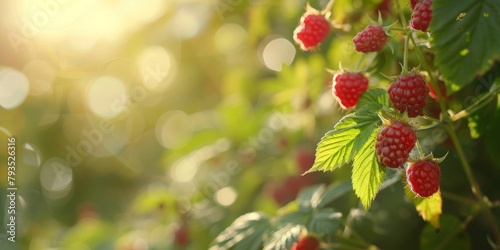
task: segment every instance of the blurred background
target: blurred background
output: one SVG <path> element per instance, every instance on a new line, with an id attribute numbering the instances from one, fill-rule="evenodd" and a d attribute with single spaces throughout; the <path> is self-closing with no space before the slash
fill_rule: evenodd
<path id="1" fill-rule="evenodd" d="M 210 241 L 244 210 L 251 210 L 260 203 L 270 211 L 279 207 L 271 197 L 263 195 L 264 177 L 277 180 L 300 173 L 295 167 L 292 149 L 306 139 L 311 147 L 316 140 L 313 112 L 305 112 L 312 97 L 321 96 L 326 79 L 325 60 L 317 55 L 311 62 L 317 64 L 313 72 L 300 72 L 302 80 L 285 82 L 285 87 L 273 82 L 277 72 L 294 61 L 297 48 L 292 42 L 291 35 L 304 6 L 304 1 L 270 1 L 154 0 L 96 1 L 64 0 L 43 1 L 27 0 L 23 1 L 2 1 L 0 8 L 0 98 L 1 142 L 14 135 L 17 141 L 17 243 L 10 245 L 4 231 L 0 240 L 3 249 L 138 249 L 206 249 Z M 2 143 L 1 186 L 7 188 L 6 143 Z M 322 112 L 333 111 L 332 99 L 329 94 L 323 101 Z M 2 221 L 7 221 L 7 201 L 2 200 Z M 282 203 L 295 198 L 281 189 Z M 301 62 L 302 71 L 308 71 L 306 61 Z M 253 169 L 257 158 L 262 166 Z M 308 155 L 315 148 L 305 147 Z M 288 80 L 295 79 L 289 72 Z M 307 129 L 308 137 L 301 135 Z"/>
<path id="2" fill-rule="evenodd" d="M 303 52 L 294 44 L 292 35 L 306 3 L 302 0 L 105 0 L 8 0 L 0 2 L 0 185 L 2 198 L 7 194 L 7 138 L 16 137 L 17 234 L 15 244 L 10 243 L 2 227 L 0 249 L 207 249 L 210 242 L 239 215 L 257 210 L 272 214 L 295 197 L 301 188 L 316 183 L 330 183 L 351 178 L 347 167 L 334 172 L 299 176 L 313 164 L 315 144 L 345 114 L 331 95 L 331 74 L 324 69 L 338 69 L 338 64 L 353 68 L 360 55 L 354 52 L 351 39 L 367 22 L 363 9 L 375 9 L 382 1 L 339 1 L 332 17 L 341 25 L 316 52 Z M 416 234 L 424 225 L 409 202 L 386 199 L 396 194 L 403 196 L 402 187 L 381 192 L 381 201 L 391 200 L 390 206 L 380 207 L 380 201 L 376 200 L 371 215 L 359 220 L 368 240 L 391 247 L 417 238 Z M 375 69 L 390 74 L 398 73 L 397 59 L 387 47 L 374 61 Z M 459 172 L 447 184 L 459 190 L 469 190 L 463 173 Z M 351 194 L 338 209 L 348 214 L 351 207 L 358 207 L 358 200 Z M 371 87 L 386 87 L 389 82 L 378 73 L 370 76 Z M 435 134 L 426 145 L 430 150 L 447 139 L 443 132 Z M 2 224 L 8 223 L 7 198 L 0 200 Z M 328 1 L 310 1 L 313 7 L 321 9 Z M 397 209 L 396 218 L 387 219 L 390 209 Z M 390 231 L 393 242 L 384 241 Z M 365 215 L 357 209 L 354 217 Z"/>

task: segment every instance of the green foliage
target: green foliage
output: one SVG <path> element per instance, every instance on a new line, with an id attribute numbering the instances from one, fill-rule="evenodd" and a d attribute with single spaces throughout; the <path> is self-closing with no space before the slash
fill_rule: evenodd
<path id="1" fill-rule="evenodd" d="M 209 250 L 214 250 L 218 249 L 223 250 L 232 249 L 244 249 L 255 250 L 260 249 L 262 242 L 262 236 L 265 230 L 269 227 L 270 219 L 267 215 L 257 212 L 252 212 L 242 216 L 235 220 L 231 226 L 227 228 L 214 240 L 215 242 Z"/>
<path id="2" fill-rule="evenodd" d="M 379 163 L 375 150 L 376 137 L 379 131 L 378 129 L 372 131 L 371 135 L 366 143 L 356 156 L 353 163 L 352 177 L 353 187 L 356 194 L 360 199 L 366 210 L 368 210 L 384 179 L 386 168 Z"/>
<path id="3" fill-rule="evenodd" d="M 459 88 L 471 82 L 476 75 L 484 72 L 491 67 L 493 61 L 500 58 L 500 47 L 497 45 L 500 40 L 500 2 L 496 0 L 467 0 L 463 1 L 441 0 L 435 0 L 433 3 L 433 18 L 431 22 L 430 29 L 432 33 L 431 45 L 435 53 L 435 64 L 445 79 L 454 84 Z"/>
<path id="4" fill-rule="evenodd" d="M 494 162 L 499 162 L 500 158 L 494 151 L 495 146 L 500 139 L 499 133 L 491 133 L 489 132 L 500 126 L 500 95 L 493 96 L 492 93 L 497 93 L 500 89 L 500 79 L 496 78 L 493 82 L 491 88 L 483 94 L 477 97 L 475 102 L 470 105 L 479 106 L 479 109 L 468 117 L 468 124 L 472 138 L 477 139 L 481 137 L 485 138 L 487 154 Z M 480 107 L 482 103 L 484 107 Z"/>
<path id="5" fill-rule="evenodd" d="M 312 206 L 316 208 L 317 207 L 324 207 L 328 204 L 337 199 L 348 192 L 352 191 L 352 187 L 351 182 L 347 181 L 345 182 L 340 183 L 336 184 L 333 184 L 327 187 L 325 191 L 321 194 L 320 198 L 312 201 Z"/>
<path id="6" fill-rule="evenodd" d="M 455 250 L 462 250 L 470 249 L 470 241 L 468 236 L 464 232 L 460 220 L 453 216 L 445 214 L 440 217 L 440 223 L 441 227 L 438 231 L 430 225 L 427 225 L 424 229 L 422 233 L 420 244 L 420 249 L 432 249 Z"/>
<path id="7" fill-rule="evenodd" d="M 270 218 L 264 214 L 255 212 L 244 215 L 235 220 L 230 227 L 226 228 L 214 241 L 210 249 L 261 249 L 263 244 L 263 249 L 277 250 L 282 249 L 289 249 L 294 242 L 296 241 L 303 230 L 320 236 L 330 234 L 336 232 L 339 227 L 342 214 L 333 209 L 325 206 L 339 198 L 351 189 L 349 183 L 332 184 L 328 187 L 320 185 L 309 187 L 301 191 L 296 200 L 288 206 L 279 215 L 274 218 Z"/>
<path id="8" fill-rule="evenodd" d="M 301 232 L 301 224 L 294 224 L 290 223 L 290 224 L 281 225 L 277 226 L 270 236 L 265 242 L 264 250 L 271 250 L 290 249 L 293 243 L 298 240 L 298 238 Z M 298 214 L 293 214 L 295 219 L 301 219 L 305 218 L 303 214 L 297 213 Z"/>
<path id="9" fill-rule="evenodd" d="M 328 234 L 334 232 L 338 229 L 341 215 L 340 213 L 331 208 L 324 208 L 314 212 L 310 221 L 307 227 L 307 231 L 311 233 L 319 235 L 323 235 Z"/>
<path id="10" fill-rule="evenodd" d="M 379 163 L 375 151 L 375 140 L 379 129 L 375 129 L 382 123 L 377 113 L 384 107 L 377 103 L 370 102 L 360 108 L 356 112 L 346 116 L 335 125 L 335 129 L 326 134 L 318 145 L 315 164 L 308 172 L 319 171 L 330 171 L 342 166 L 349 162 L 353 161 L 352 182 L 356 194 L 361 200 L 365 208 L 368 209 L 378 190 L 384 179 L 385 169 Z M 377 90 L 368 93 L 363 99 L 370 99 L 379 100 L 384 103 L 387 99 Z"/>
<path id="11" fill-rule="evenodd" d="M 391 105 L 387 91 L 385 89 L 381 89 L 377 88 L 379 89 L 371 89 L 363 93 L 360 97 L 357 104 L 358 107 L 363 107 L 367 104 L 372 103 L 377 103 L 386 106 L 391 106 Z"/>
<path id="12" fill-rule="evenodd" d="M 440 217 L 442 213 L 442 199 L 441 194 L 439 191 L 433 195 L 427 198 L 417 197 L 407 188 L 406 192 L 408 197 L 415 205 L 417 211 L 424 221 L 428 221 L 431 226 L 437 230 L 441 227 L 440 222 Z"/>
<path id="13" fill-rule="evenodd" d="M 323 137 L 318 145 L 316 152 L 316 159 L 314 164 L 308 172 L 320 171 L 331 171 L 342 166 L 351 161 L 368 141 L 374 128 L 382 123 L 377 113 L 382 107 L 383 105 L 371 104 L 361 107 L 357 112 L 347 115 L 335 125 L 334 130 L 330 131 Z"/>

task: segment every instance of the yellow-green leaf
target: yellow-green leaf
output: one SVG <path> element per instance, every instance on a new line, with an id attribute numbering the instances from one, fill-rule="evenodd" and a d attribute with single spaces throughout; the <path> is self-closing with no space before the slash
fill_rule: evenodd
<path id="1" fill-rule="evenodd" d="M 406 188 L 407 197 L 414 203 L 417 211 L 424 221 L 429 222 L 430 225 L 436 229 L 440 229 L 440 216 L 442 213 L 442 199 L 440 191 L 437 192 L 431 196 L 426 198 L 416 196 L 410 189 L 408 184 Z"/>
<path id="2" fill-rule="evenodd" d="M 347 115 L 336 124 L 334 129 L 326 134 L 321 140 L 317 148 L 315 162 L 311 169 L 305 173 L 317 171 L 331 171 L 342 166 L 347 163 L 351 162 L 353 158 L 362 148 L 368 141 L 374 129 L 382 123 L 377 113 L 383 106 L 377 103 L 370 103 L 362 107 L 354 113 Z"/>
<path id="3" fill-rule="evenodd" d="M 368 141 L 356 155 L 353 162 L 352 178 L 353 188 L 356 194 L 360 199 L 365 209 L 368 210 L 380 187 L 385 178 L 385 168 L 379 164 L 375 150 L 376 137 L 380 129 L 375 129 L 372 133 Z"/>

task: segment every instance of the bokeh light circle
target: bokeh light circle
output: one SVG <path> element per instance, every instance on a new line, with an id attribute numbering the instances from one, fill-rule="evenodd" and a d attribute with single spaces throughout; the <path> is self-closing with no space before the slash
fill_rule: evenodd
<path id="1" fill-rule="evenodd" d="M 170 111 L 162 115 L 158 121 L 156 127 L 156 137 L 158 141 L 163 147 L 171 149 L 175 149 L 179 148 L 183 146 L 188 142 L 191 137 L 193 133 L 194 127 L 192 119 L 189 115 L 179 110 Z"/>
<path id="2" fill-rule="evenodd" d="M 95 79 L 91 82 L 87 90 L 87 104 L 92 112 L 100 117 L 111 118 L 115 117 L 127 108 L 128 99 L 127 90 L 123 82 L 115 77 L 106 76 L 102 76 Z"/>
<path id="3" fill-rule="evenodd" d="M 225 206 L 229 206 L 235 202 L 237 197 L 237 193 L 235 189 L 232 187 L 228 186 L 220 189 L 214 194 L 215 198 L 215 199 L 220 205 Z"/>
<path id="4" fill-rule="evenodd" d="M 43 189 L 46 197 L 52 199 L 59 199 L 64 197 L 71 191 L 73 180 L 73 170 L 66 161 L 60 158 L 54 157 L 47 160 L 43 165 L 40 172 L 40 182 Z"/>
<path id="5" fill-rule="evenodd" d="M 142 76 L 143 84 L 148 90 L 161 91 L 165 90 L 169 86 L 172 81 L 176 68 L 176 62 L 172 54 L 164 48 L 159 46 L 152 46 L 143 50 L 140 56 L 138 66 L 140 72 Z"/>
<path id="6" fill-rule="evenodd" d="M 21 105 L 25 100 L 29 93 L 29 83 L 28 79 L 25 74 L 13 69 L 9 68 L 0 69 L 0 106 L 6 109 L 14 109 Z"/>
<path id="7" fill-rule="evenodd" d="M 214 37 L 215 43 L 216 48 L 222 53 L 227 53 L 233 51 L 241 46 L 245 41 L 247 37 L 247 33 L 243 27 L 237 24 L 233 23 L 228 23 L 230 24 L 225 24 L 219 28 Z"/>
<path id="8" fill-rule="evenodd" d="M 294 45 L 288 40 L 284 38 L 276 38 L 267 43 L 264 48 L 262 52 L 262 58 L 264 63 L 266 67 L 274 71 L 281 71 L 284 64 L 289 65 L 293 62 L 296 52 Z"/>

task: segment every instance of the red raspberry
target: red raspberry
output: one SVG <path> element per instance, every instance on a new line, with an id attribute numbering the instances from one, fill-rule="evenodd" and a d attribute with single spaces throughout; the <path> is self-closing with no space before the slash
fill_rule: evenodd
<path id="1" fill-rule="evenodd" d="M 320 45 L 320 44 L 328 35 L 330 31 L 330 24 L 328 20 L 322 15 L 318 14 L 313 14 L 307 11 L 301 18 L 299 26 L 295 29 L 294 34 L 294 41 L 299 44 L 302 50 L 306 51 L 314 48 Z"/>
<path id="2" fill-rule="evenodd" d="M 299 238 L 299 240 L 292 245 L 291 250 L 319 250 L 320 241 L 315 237 L 313 236 L 303 236 Z"/>
<path id="3" fill-rule="evenodd" d="M 379 133 L 377 137 L 376 146 L 376 153 L 380 162 L 386 166 L 392 168 L 397 168 L 403 164 L 407 159 L 410 153 L 413 148 L 417 138 L 415 131 L 408 125 L 400 122 L 396 122 L 392 124 L 383 128 Z"/>
<path id="4" fill-rule="evenodd" d="M 336 98 L 343 108 L 349 108 L 355 106 L 361 94 L 367 90 L 368 86 L 368 80 L 363 74 L 359 73 L 355 73 L 345 72 L 347 73 L 336 74 L 334 77 L 334 83 L 332 87 L 332 92 L 335 98 Z"/>
<path id="5" fill-rule="evenodd" d="M 428 197 L 432 195 L 437 192 L 439 188 L 440 170 L 438 164 L 432 161 L 419 161 L 410 165 L 407 170 L 407 180 L 410 187 L 412 191 L 422 197 Z"/>
<path id="6" fill-rule="evenodd" d="M 414 10 L 417 3 L 421 2 L 421 0 L 410 0 L 411 10 Z"/>
<path id="7" fill-rule="evenodd" d="M 414 73 L 408 74 L 403 74 L 394 82 L 391 85 L 388 89 L 389 98 L 394 107 L 401 112 L 407 111 L 409 117 L 415 117 L 423 114 L 423 109 L 426 103 L 426 98 L 429 92 L 429 90 L 427 86 L 424 78 L 422 75 Z"/>
<path id="8" fill-rule="evenodd" d="M 356 51 L 365 53 L 370 52 L 376 52 L 381 50 L 385 45 L 387 40 L 387 36 L 385 32 L 381 26 L 377 25 L 368 25 L 365 29 L 356 34 L 356 35 L 353 39 Z"/>
<path id="9" fill-rule="evenodd" d="M 412 29 L 421 31 L 426 32 L 429 26 L 430 22 L 432 18 L 432 9 L 431 11 L 432 0 L 421 0 L 423 1 L 417 3 L 413 11 L 410 22 L 410 25 Z"/>

